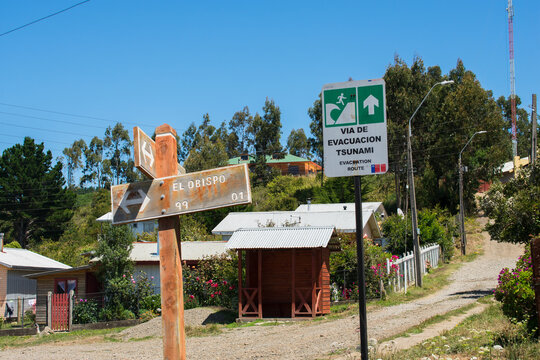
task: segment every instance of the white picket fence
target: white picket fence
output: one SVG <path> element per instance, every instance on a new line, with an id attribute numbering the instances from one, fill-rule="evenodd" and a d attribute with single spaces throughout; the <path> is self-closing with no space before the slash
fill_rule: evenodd
<path id="1" fill-rule="evenodd" d="M 390 285 L 395 292 L 403 290 L 407 291 L 408 286 L 415 283 L 415 264 L 413 252 L 406 253 L 400 258 L 391 262 L 387 258 L 387 272 L 390 273 L 391 265 L 398 265 L 399 267 L 397 276 L 390 280 Z M 426 273 L 427 267 L 434 268 L 438 267 L 440 251 L 440 247 L 437 243 L 433 245 L 428 245 L 421 247 L 421 252 L 422 276 Z"/>

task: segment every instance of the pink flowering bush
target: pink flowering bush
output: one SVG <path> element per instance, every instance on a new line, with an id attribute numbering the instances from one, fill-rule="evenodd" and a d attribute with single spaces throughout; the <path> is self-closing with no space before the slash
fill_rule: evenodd
<path id="1" fill-rule="evenodd" d="M 503 313 L 513 321 L 523 323 L 530 333 L 538 335 L 538 321 L 536 313 L 535 296 L 533 286 L 533 273 L 530 246 L 527 246 L 525 254 L 519 258 L 514 269 L 503 268 L 499 275 L 498 284 L 494 292 L 495 298 L 502 303 L 502 307 Z"/>
<path id="2" fill-rule="evenodd" d="M 338 297 L 343 300 L 358 300 L 357 269 L 356 242 L 355 237 L 347 234 L 340 234 L 341 251 L 332 253 L 330 257 L 330 280 L 331 284 L 335 284 L 339 290 Z M 371 239 L 364 238 L 364 257 L 366 288 L 366 297 L 371 298 L 380 297 L 380 287 L 379 283 L 382 279 L 384 286 L 388 286 L 388 281 L 397 275 L 398 266 L 393 263 L 398 257 L 386 252 L 379 246 L 375 245 Z M 386 258 L 391 260 L 390 274 L 387 273 L 386 264 Z"/>
<path id="3" fill-rule="evenodd" d="M 184 301 L 186 309 L 202 306 L 219 306 L 232 309 L 237 306 L 238 296 L 236 285 L 237 281 L 236 257 L 231 254 L 233 256 L 211 257 L 200 261 L 197 267 L 184 265 L 183 268 L 184 290 Z"/>

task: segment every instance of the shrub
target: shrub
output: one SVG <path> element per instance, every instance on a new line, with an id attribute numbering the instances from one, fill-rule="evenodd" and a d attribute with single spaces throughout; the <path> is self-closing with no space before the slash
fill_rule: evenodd
<path id="1" fill-rule="evenodd" d="M 125 274 L 121 277 L 115 278 L 108 280 L 105 286 L 105 309 L 108 310 L 104 312 L 105 320 L 119 319 L 118 320 L 126 319 L 126 315 L 125 310 L 128 310 L 134 316 L 129 318 L 134 318 L 140 314 L 141 310 L 149 310 L 144 307 L 148 304 L 143 304 L 143 300 L 152 295 L 153 295 L 152 285 L 143 271 L 134 276 Z"/>
<path id="2" fill-rule="evenodd" d="M 144 322 L 146 322 L 158 316 L 157 315 L 155 312 L 154 312 L 150 310 L 146 310 L 140 314 L 139 319 Z"/>
<path id="3" fill-rule="evenodd" d="M 340 234 L 340 238 L 341 252 L 331 253 L 330 260 L 330 280 L 332 284 L 336 284 L 341 291 L 341 298 L 345 300 L 353 300 L 358 299 L 357 270 L 356 239 L 354 235 Z M 386 259 L 392 259 L 392 255 L 384 251 L 381 247 L 374 244 L 371 240 L 366 238 L 364 241 L 364 256 L 366 291 L 366 296 L 372 298 L 380 295 L 379 285 L 379 281 L 383 280 L 386 286 L 389 279 L 395 276 L 397 270 L 393 269 L 388 276 L 386 269 Z"/>
<path id="4" fill-rule="evenodd" d="M 198 267 L 183 266 L 184 290 L 184 301 L 186 309 L 202 306 L 220 306 L 232 309 L 236 308 L 237 300 L 237 289 L 235 285 L 237 279 L 236 258 L 236 254 L 230 252 L 230 256 L 210 257 L 199 262 Z"/>
<path id="5" fill-rule="evenodd" d="M 98 305 L 96 301 L 92 299 L 78 299 L 78 301 L 75 301 L 73 312 L 73 324 L 79 324 L 96 323 L 98 320 L 99 311 L 98 310 Z"/>
<path id="6" fill-rule="evenodd" d="M 157 312 L 158 309 L 161 308 L 161 295 L 159 294 L 154 294 L 144 297 L 140 303 L 140 308 L 146 310 L 152 311 L 153 312 Z"/>
<path id="7" fill-rule="evenodd" d="M 423 209 L 418 214 L 418 225 L 420 229 L 420 245 L 424 245 L 433 243 L 440 245 L 443 255 L 443 260 L 448 261 L 452 258 L 454 251 L 454 238 L 457 234 L 458 229 L 454 219 L 448 211 L 437 208 L 432 209 Z M 387 218 L 382 225 L 383 231 L 388 241 L 386 250 L 394 254 L 402 254 L 413 249 L 412 231 L 410 213 L 407 220 L 403 219 L 398 215 L 394 215 Z"/>
<path id="8" fill-rule="evenodd" d="M 30 309 L 29 309 L 25 311 L 24 318 L 24 323 L 27 324 L 35 324 L 36 314 L 35 316 L 34 310 Z"/>
<path id="9" fill-rule="evenodd" d="M 538 336 L 538 319 L 536 313 L 535 295 L 533 287 L 533 273 L 530 246 L 527 246 L 524 255 L 519 258 L 514 269 L 503 268 L 499 275 L 498 284 L 494 292 L 495 298 L 502 303 L 502 312 L 514 322 L 520 322 L 524 324 L 529 333 Z"/>

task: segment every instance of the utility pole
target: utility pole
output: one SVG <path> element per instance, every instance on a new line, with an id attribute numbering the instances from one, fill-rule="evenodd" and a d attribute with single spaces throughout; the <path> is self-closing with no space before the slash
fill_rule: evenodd
<path id="1" fill-rule="evenodd" d="M 416 205 L 415 190 L 413 169 L 412 152 L 411 140 L 410 127 L 409 128 L 409 134 L 407 144 L 408 172 L 410 190 L 410 204 L 411 208 L 412 228 L 414 255 L 416 271 L 415 270 L 416 279 L 416 286 L 422 287 L 422 278 L 420 249 L 418 233 L 417 212 Z"/>
<path id="2" fill-rule="evenodd" d="M 536 94 L 532 94 L 532 109 L 531 122 L 532 120 L 531 129 L 532 138 L 531 155 L 531 164 L 534 165 L 536 161 L 537 153 L 537 132 L 536 127 L 537 129 L 537 101 Z"/>
<path id="3" fill-rule="evenodd" d="M 465 208 L 463 198 L 463 173 L 462 158 L 462 154 L 465 149 L 472 140 L 476 134 L 482 134 L 488 132 L 483 130 L 474 133 L 468 141 L 460 152 L 459 155 L 458 166 L 459 164 L 459 189 L 460 211 L 460 222 L 461 244 L 461 251 L 462 255 L 466 255 L 466 236 L 464 224 Z"/>
<path id="4" fill-rule="evenodd" d="M 411 137 L 412 137 L 411 122 L 413 118 L 434 88 L 439 85 L 453 84 L 454 80 L 444 80 L 444 81 L 436 83 L 429 90 L 408 121 L 407 151 L 408 161 L 408 166 L 410 190 L 411 213 L 412 221 L 412 230 L 414 250 L 414 255 L 416 271 L 415 270 L 416 280 L 416 286 L 422 287 L 422 265 L 419 241 L 419 230 L 417 220 L 417 214 L 415 193 L 413 167 Z"/>

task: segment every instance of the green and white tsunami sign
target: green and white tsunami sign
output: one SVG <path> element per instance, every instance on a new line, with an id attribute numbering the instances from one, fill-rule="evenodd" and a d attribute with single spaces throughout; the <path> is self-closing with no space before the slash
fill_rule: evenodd
<path id="1" fill-rule="evenodd" d="M 384 79 L 375 79 L 328 84 L 324 85 L 322 91 L 323 134 L 324 152 L 324 171 L 326 176 L 332 177 L 381 174 L 386 172 L 388 168 L 387 134 L 386 111 L 385 84 Z"/>

